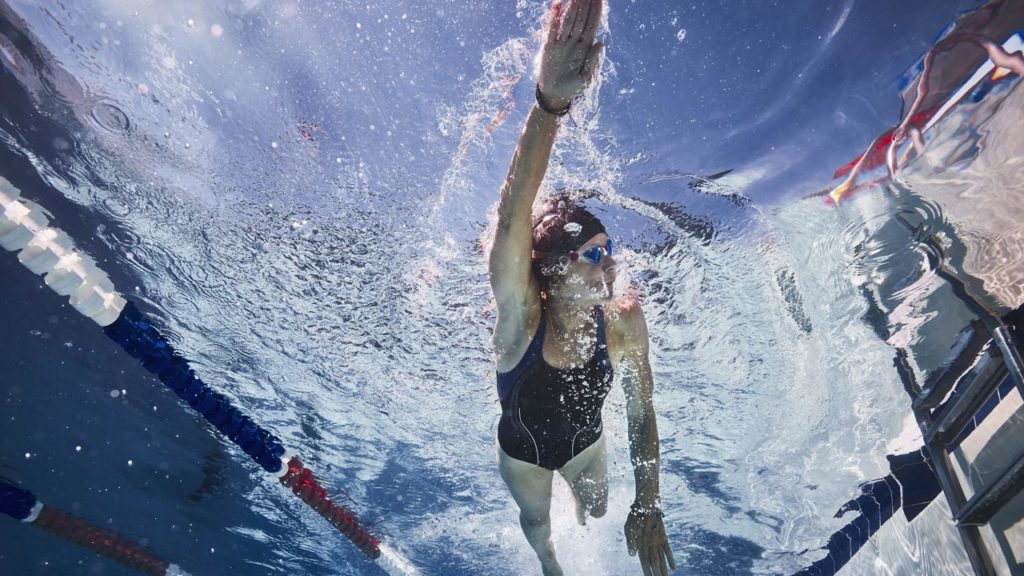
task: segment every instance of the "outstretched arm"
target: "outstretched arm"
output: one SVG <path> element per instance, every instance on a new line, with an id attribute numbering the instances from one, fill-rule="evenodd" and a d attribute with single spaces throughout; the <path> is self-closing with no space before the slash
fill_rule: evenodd
<path id="1" fill-rule="evenodd" d="M 628 432 L 631 460 L 634 468 L 636 495 L 625 524 L 626 543 L 630 556 L 638 553 L 644 576 L 662 576 L 668 574 L 668 569 L 676 570 L 675 562 L 667 539 L 660 507 L 659 468 L 659 439 L 653 403 L 653 379 L 649 362 L 649 336 L 643 313 L 638 303 L 632 302 L 625 306 L 616 322 L 623 347 L 622 357 L 618 364 L 627 401 Z"/>
<path id="2" fill-rule="evenodd" d="M 530 221 L 533 203 L 545 174 L 558 125 L 558 116 L 549 112 L 566 109 L 574 97 L 588 85 L 598 65 L 602 43 L 594 41 L 603 8 L 603 0 L 566 0 L 555 2 L 552 6 L 545 36 L 538 79 L 538 98 L 542 100 L 547 111 L 536 105 L 532 107 L 513 157 L 507 178 L 502 188 L 498 209 L 498 223 L 489 263 L 491 284 L 500 313 L 524 310 L 524 305 L 536 305 L 537 293 L 530 267 L 532 240 Z"/>

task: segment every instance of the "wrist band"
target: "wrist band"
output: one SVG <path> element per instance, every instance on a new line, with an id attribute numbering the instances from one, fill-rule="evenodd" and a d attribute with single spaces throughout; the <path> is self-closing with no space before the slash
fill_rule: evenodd
<path id="1" fill-rule="evenodd" d="M 630 512 L 639 516 L 656 516 L 660 518 L 664 517 L 663 512 L 657 506 L 648 508 L 647 507 L 639 506 L 634 502 L 630 507 Z"/>
<path id="2" fill-rule="evenodd" d="M 564 109 L 559 110 L 551 108 L 548 104 L 545 103 L 543 95 L 538 84 L 536 87 L 536 100 L 539 107 L 544 111 L 555 116 L 560 117 L 568 114 L 572 103 L 566 105 Z"/>

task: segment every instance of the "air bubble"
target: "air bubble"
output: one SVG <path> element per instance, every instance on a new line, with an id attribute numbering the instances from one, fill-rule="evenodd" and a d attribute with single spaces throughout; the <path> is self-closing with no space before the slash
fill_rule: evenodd
<path id="1" fill-rule="evenodd" d="M 112 134 L 122 134 L 128 132 L 131 128 L 131 121 L 128 120 L 128 115 L 111 101 L 98 101 L 92 108 L 92 120 L 102 131 Z"/>

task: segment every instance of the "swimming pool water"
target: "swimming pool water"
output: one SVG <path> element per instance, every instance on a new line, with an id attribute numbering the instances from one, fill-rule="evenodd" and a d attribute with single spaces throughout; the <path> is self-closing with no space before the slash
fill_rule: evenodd
<path id="1" fill-rule="evenodd" d="M 544 3 L 265 3 L 257 0 L 160 6 L 108 0 L 74 5 L 0 1 L 0 173 L 53 213 L 53 221 L 102 264 L 122 292 L 153 317 L 206 381 L 245 409 L 315 468 L 326 485 L 425 574 L 533 574 L 537 562 L 521 535 L 514 506 L 497 474 L 493 442 L 498 413 L 489 340 L 494 316 L 483 254 L 489 217 L 532 92 L 533 34 Z M 613 2 L 607 15 L 608 55 L 599 85 L 560 135 L 549 181 L 599 192 L 591 205 L 612 231 L 628 270 L 616 288 L 641 290 L 652 338 L 666 526 L 684 574 L 791 574 L 822 555 L 815 551 L 848 520 L 832 516 L 862 482 L 889 474 L 886 454 L 915 447 L 908 398 L 892 365 L 893 344 L 930 338 L 938 356 L 953 336 L 927 323 L 936 311 L 916 308 L 932 272 L 912 267 L 915 247 L 906 236 L 878 232 L 894 213 L 922 209 L 917 191 L 953 185 L 920 162 L 897 184 L 860 193 L 838 208 L 804 196 L 828 183 L 832 173 L 899 117 L 894 81 L 969 2 L 908 2 L 896 7 L 851 1 L 772 6 L 750 1 L 715 7 Z M 0 367 L 3 383 L 1 476 L 22 482 L 43 500 L 136 539 L 194 574 L 363 574 L 378 569 L 256 467 L 6 253 L 0 260 Z M 611 483 L 609 515 L 578 528 L 565 485 L 556 483 L 553 524 L 556 549 L 571 574 L 635 574 L 620 531 L 632 494 L 621 389 L 614 389 L 605 411 Z M 911 525 L 898 515 L 854 558 L 844 574 L 957 574 L 971 570 L 941 498 Z M 0 574 L 129 574 L 119 566 L 13 522 L 0 522 Z M 894 282 L 909 311 L 884 339 L 863 286 Z M 956 174 L 1010 181 L 1021 173 L 983 154 Z M 1013 99 L 993 124 L 1019 125 L 1019 105 Z"/>

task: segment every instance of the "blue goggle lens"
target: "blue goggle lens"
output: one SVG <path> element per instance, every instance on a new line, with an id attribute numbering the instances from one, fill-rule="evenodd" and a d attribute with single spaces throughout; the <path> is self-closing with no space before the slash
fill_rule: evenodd
<path id="1" fill-rule="evenodd" d="M 600 264 L 603 256 L 604 255 L 612 256 L 613 244 L 611 238 L 606 243 L 605 247 L 593 246 L 579 253 L 582 258 L 592 265 Z"/>

